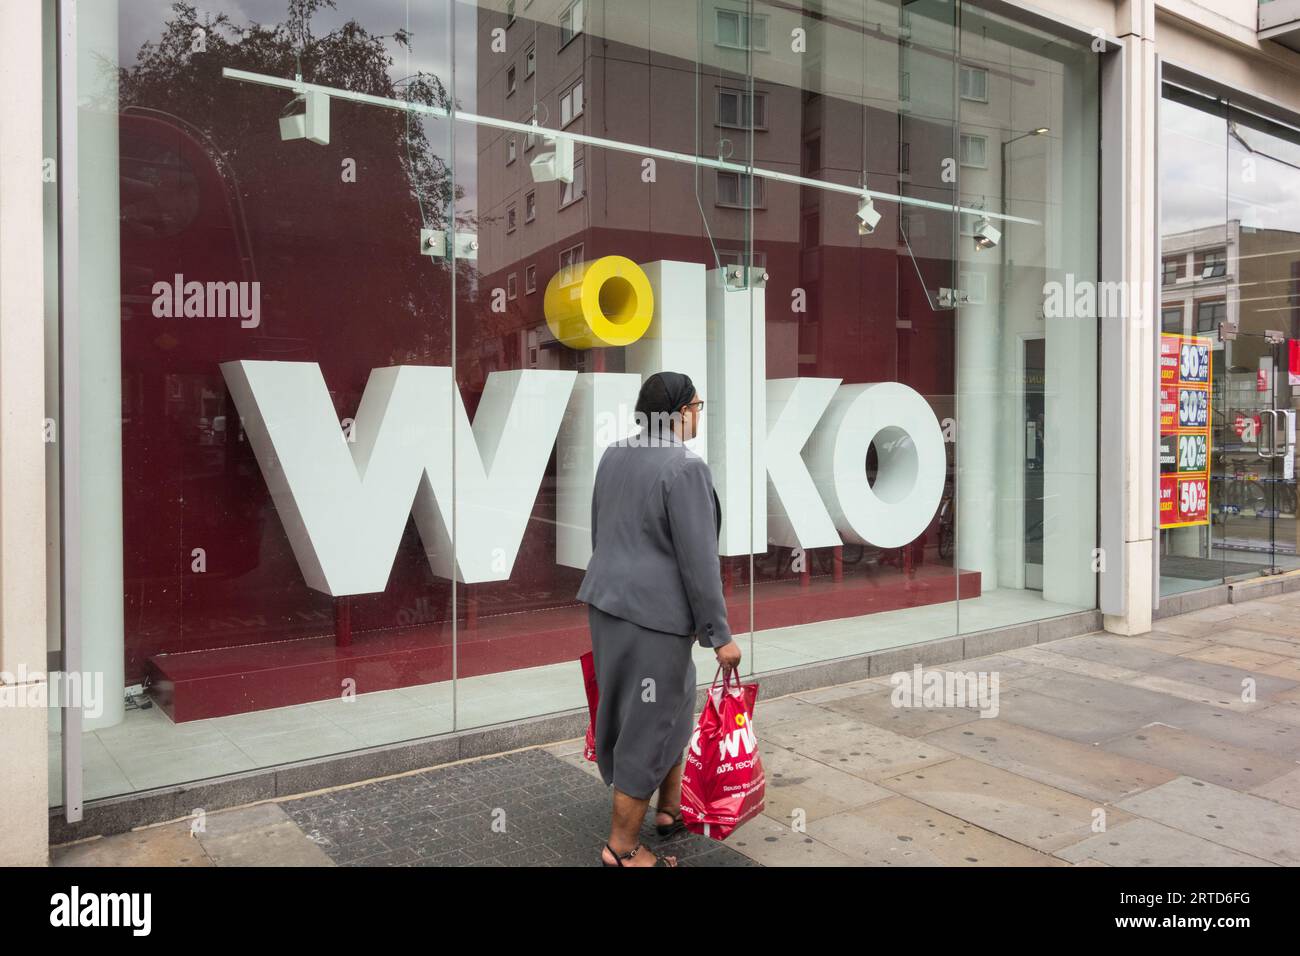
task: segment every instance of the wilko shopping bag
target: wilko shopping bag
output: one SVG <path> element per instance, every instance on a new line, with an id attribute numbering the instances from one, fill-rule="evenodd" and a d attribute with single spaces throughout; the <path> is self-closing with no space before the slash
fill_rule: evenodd
<path id="1" fill-rule="evenodd" d="M 580 660 L 589 708 L 590 719 L 585 741 L 584 755 L 588 761 L 596 761 L 595 740 L 595 726 L 598 704 L 598 687 L 597 689 L 593 652 L 587 652 L 581 656 Z"/>
<path id="2" fill-rule="evenodd" d="M 765 780 L 753 725 L 753 715 L 759 684 L 740 684 L 738 675 L 733 685 L 725 676 L 720 685 L 716 675 L 688 749 L 682 779 L 682 818 L 688 830 L 722 841 L 742 824 L 762 811 L 764 804 Z"/>

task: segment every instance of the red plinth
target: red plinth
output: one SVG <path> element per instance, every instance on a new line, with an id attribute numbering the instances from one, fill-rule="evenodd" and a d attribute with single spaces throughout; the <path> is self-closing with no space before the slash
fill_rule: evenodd
<path id="1" fill-rule="evenodd" d="M 358 694 L 430 683 L 451 679 L 451 624 L 443 623 L 382 631 L 353 632 L 349 643 L 341 644 L 333 633 L 307 639 L 154 656 L 149 662 L 150 691 L 164 711 L 177 723 L 339 697 L 346 679 L 353 679 Z M 754 599 L 756 630 L 763 630 L 953 601 L 959 590 L 963 599 L 980 596 L 980 574 L 921 564 L 906 575 L 847 577 L 838 583 L 829 576 L 802 575 L 778 581 L 760 581 Z M 579 604 L 533 612 L 489 615 L 474 602 L 467 615 L 472 624 L 457 629 L 458 676 L 468 677 L 578 659 L 590 646 L 586 607 Z M 734 585 L 728 596 L 730 618 L 737 630 L 748 629 L 749 588 Z"/>

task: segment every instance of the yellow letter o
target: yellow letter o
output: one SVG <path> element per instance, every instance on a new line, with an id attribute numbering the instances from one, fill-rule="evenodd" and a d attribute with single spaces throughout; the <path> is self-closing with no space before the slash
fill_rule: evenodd
<path id="1" fill-rule="evenodd" d="M 591 262 L 560 269 L 549 281 L 544 298 L 544 310 L 548 326 L 555 338 L 570 348 L 586 350 L 595 347 L 626 346 L 640 339 L 649 328 L 653 311 L 653 292 L 644 271 L 633 261 L 623 256 L 606 256 Z"/>

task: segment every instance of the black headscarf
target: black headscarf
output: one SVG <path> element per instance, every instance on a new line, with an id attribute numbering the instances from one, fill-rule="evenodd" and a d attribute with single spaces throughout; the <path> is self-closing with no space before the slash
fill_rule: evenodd
<path id="1" fill-rule="evenodd" d="M 635 411 L 644 415 L 651 421 L 656 414 L 670 414 L 678 412 L 681 408 L 692 401 L 695 395 L 695 388 L 690 377 L 684 373 L 670 372 L 658 372 L 648 377 L 644 382 L 639 393 Z"/>

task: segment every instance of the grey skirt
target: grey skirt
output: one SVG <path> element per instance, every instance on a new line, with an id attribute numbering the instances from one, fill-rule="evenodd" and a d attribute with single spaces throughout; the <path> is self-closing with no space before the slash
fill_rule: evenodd
<path id="1" fill-rule="evenodd" d="M 653 631 L 589 605 L 589 618 L 599 699 L 595 727 L 596 762 L 605 783 L 636 799 L 649 799 L 671 768 L 680 762 L 693 730 L 696 676 L 691 637 Z"/>

